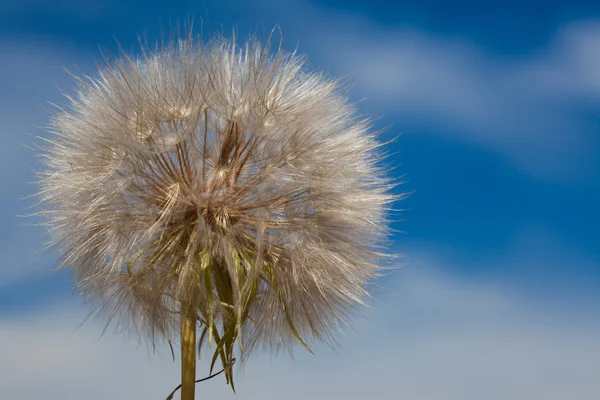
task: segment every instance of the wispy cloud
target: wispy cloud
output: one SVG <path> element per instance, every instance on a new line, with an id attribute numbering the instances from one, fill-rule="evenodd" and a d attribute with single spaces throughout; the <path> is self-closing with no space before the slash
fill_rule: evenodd
<path id="1" fill-rule="evenodd" d="M 598 127 L 593 116 L 584 114 L 587 106 L 600 104 L 600 77 L 595 71 L 600 70 L 600 55 L 589 48 L 600 39 L 600 24 L 588 23 L 570 27 L 556 37 L 552 43 L 537 54 L 521 56 L 500 56 L 492 54 L 463 39 L 448 39 L 412 30 L 389 31 L 375 28 L 352 32 L 339 31 L 322 42 L 324 58 L 329 54 L 337 69 L 354 75 L 357 88 L 387 112 L 398 113 L 402 119 L 429 127 L 448 137 L 476 144 L 506 155 L 520 168 L 541 177 L 560 180 L 585 178 L 596 171 L 599 153 Z"/>
<path id="2" fill-rule="evenodd" d="M 597 339 L 599 328 L 598 321 L 590 323 L 588 314 L 569 316 L 522 301 L 501 286 L 476 283 L 441 274 L 431 265 L 441 262 L 428 256 L 413 259 L 412 267 L 396 274 L 394 280 L 386 285 L 386 293 L 394 293 L 377 302 L 366 320 L 362 320 L 340 340 L 339 355 L 325 347 L 318 348 L 316 357 L 299 349 L 294 363 L 284 354 L 278 357 L 257 356 L 238 377 L 238 396 L 247 399 L 321 399 L 408 398 L 412 400 L 439 399 L 457 400 L 482 399 L 546 400 L 563 399 L 591 400 L 600 396 L 600 385 L 594 373 L 600 368 L 600 345 Z M 160 349 L 161 357 L 152 357 L 135 343 L 128 344 L 109 329 L 108 334 L 96 343 L 102 324 L 91 323 L 73 332 L 83 315 L 70 307 L 62 309 L 58 307 L 0 321 L 0 345 L 4 351 L 0 372 L 4 383 L 0 387 L 0 397 L 25 399 L 46 398 L 77 399 L 84 395 L 91 400 L 109 398 L 159 398 L 166 395 L 178 381 L 178 363 L 173 363 L 168 349 Z M 207 397 L 236 398 L 219 378 L 199 386 L 199 393 Z M 207 360 L 203 360 L 200 375 L 205 375 Z"/>

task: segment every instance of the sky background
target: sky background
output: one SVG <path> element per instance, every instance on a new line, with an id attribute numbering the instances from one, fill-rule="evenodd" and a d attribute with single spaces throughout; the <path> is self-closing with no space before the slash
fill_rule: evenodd
<path id="1" fill-rule="evenodd" d="M 288 354 L 256 356 L 238 375 L 236 397 L 220 378 L 198 385 L 199 398 L 278 399 L 351 399 L 468 400 L 472 399 L 591 400 L 600 398 L 600 41 L 600 6 L 595 2 L 563 1 L 444 2 L 436 1 L 234 1 L 0 0 L 0 180 L 2 187 L 0 205 L 0 399 L 162 399 L 178 384 L 179 368 L 165 348 L 156 355 L 111 329 L 98 341 L 104 321 L 89 321 L 77 329 L 89 310 L 70 294 L 72 284 L 65 273 L 46 275 L 56 256 L 35 254 L 43 248 L 43 230 L 21 215 L 31 213 L 34 171 L 39 165 L 31 145 L 50 116 L 48 102 L 65 103 L 60 91 L 70 92 L 74 85 L 64 69 L 93 73 L 103 51 L 118 53 L 115 37 L 126 50 L 138 51 L 137 36 L 145 34 L 152 43 L 169 21 L 194 17 L 197 30 L 208 37 L 220 32 L 230 37 L 234 27 L 241 41 L 253 32 L 264 39 L 276 24 L 282 29 L 285 47 L 307 55 L 311 67 L 351 81 L 350 97 L 363 113 L 377 117 L 376 128 L 387 128 L 381 140 L 400 137 L 387 147 L 394 175 L 407 180 L 397 191 L 415 192 L 396 206 L 404 210 L 394 223 L 393 252 L 405 254 L 397 269 L 380 281 L 372 306 L 340 340 L 337 351 L 318 345 L 314 357 L 298 346 L 293 362 Z M 206 360 L 200 361 L 199 375 L 206 374 Z"/>

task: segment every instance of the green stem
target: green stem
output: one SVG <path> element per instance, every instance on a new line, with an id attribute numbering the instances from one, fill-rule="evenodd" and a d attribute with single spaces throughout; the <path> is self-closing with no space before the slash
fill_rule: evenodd
<path id="1" fill-rule="evenodd" d="M 189 309 L 190 308 L 182 303 L 181 312 L 181 358 L 182 362 L 181 367 L 182 376 L 181 391 L 181 400 L 195 400 L 195 386 L 196 364 L 196 324 L 197 322 L 195 313 Z"/>

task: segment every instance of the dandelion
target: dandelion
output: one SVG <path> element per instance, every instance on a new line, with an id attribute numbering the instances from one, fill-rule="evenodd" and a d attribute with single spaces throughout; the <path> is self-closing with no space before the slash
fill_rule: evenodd
<path id="1" fill-rule="evenodd" d="M 182 364 L 182 399 L 193 399 L 197 352 L 209 346 L 212 352 L 211 370 L 220 360 L 228 383 L 233 387 L 232 365 L 237 351 L 244 361 L 259 344 L 276 351 L 297 341 L 309 350 L 308 342 L 332 341 L 368 295 L 367 284 L 378 274 L 383 254 L 381 246 L 388 233 L 386 214 L 393 196 L 381 165 L 380 145 L 367 120 L 361 119 L 349 104 L 339 82 L 307 70 L 304 59 L 279 47 L 275 53 L 252 38 L 242 47 L 220 36 L 206 43 L 190 35 L 149 50 L 146 45 L 137 59 L 124 53 L 120 59 L 108 60 L 95 76 L 77 78 L 78 88 L 66 107 L 53 115 L 43 152 L 44 167 L 39 190 L 53 249 L 60 255 L 58 268 L 69 268 L 79 293 L 99 306 L 95 310 L 152 344 L 180 339 Z"/>

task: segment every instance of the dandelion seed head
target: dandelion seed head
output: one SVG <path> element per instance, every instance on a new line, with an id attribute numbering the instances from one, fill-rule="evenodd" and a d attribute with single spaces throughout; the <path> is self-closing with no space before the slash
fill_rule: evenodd
<path id="1" fill-rule="evenodd" d="M 280 50 L 274 53 L 251 38 L 243 47 L 220 37 L 206 43 L 188 37 L 151 51 L 146 48 L 138 59 L 127 56 L 109 62 L 93 77 L 82 77 L 68 107 L 54 115 L 49 132 L 53 135 L 45 151 L 40 192 L 52 245 L 60 255 L 59 265 L 70 270 L 80 292 L 127 328 L 152 342 L 176 336 L 179 328 L 179 304 L 185 304 L 195 311 L 201 324 L 217 342 L 242 344 L 246 355 L 259 343 L 278 348 L 291 345 L 295 340 L 330 340 L 368 295 L 367 285 L 380 271 L 381 245 L 388 233 L 386 211 L 393 199 L 380 160 L 379 145 L 368 122 L 358 117 L 338 83 L 307 69 L 302 58 Z"/>

